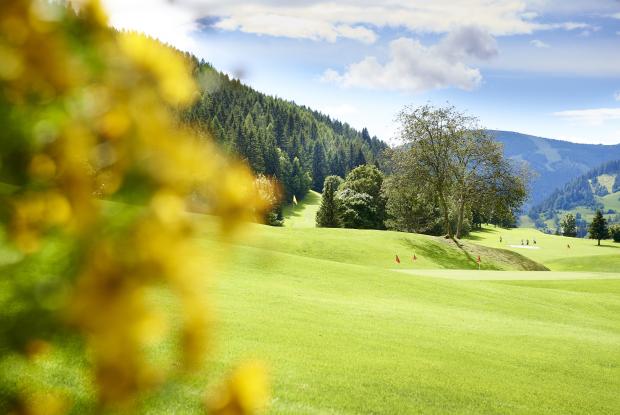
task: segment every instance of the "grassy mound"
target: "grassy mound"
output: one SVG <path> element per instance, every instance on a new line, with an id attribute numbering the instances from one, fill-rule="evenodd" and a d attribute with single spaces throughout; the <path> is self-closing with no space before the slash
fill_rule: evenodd
<path id="1" fill-rule="evenodd" d="M 594 240 L 549 235 L 531 228 L 502 229 L 489 227 L 474 233 L 467 239 L 477 244 L 489 247 L 503 249 L 518 253 L 546 266 L 552 270 L 563 271 L 597 271 L 618 272 L 620 268 L 620 244 L 609 241 L 602 241 L 601 246 L 597 246 Z M 525 245 L 528 239 L 530 245 Z M 525 242 L 523 247 L 521 241 Z"/>

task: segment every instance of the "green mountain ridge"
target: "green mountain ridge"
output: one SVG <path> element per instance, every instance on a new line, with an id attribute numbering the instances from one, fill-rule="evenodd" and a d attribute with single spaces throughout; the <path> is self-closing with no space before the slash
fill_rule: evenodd
<path id="1" fill-rule="evenodd" d="M 578 236 L 585 236 L 586 225 L 591 219 L 596 210 L 602 210 L 609 222 L 620 222 L 620 169 L 620 160 L 604 163 L 604 164 L 574 179 L 554 192 L 545 200 L 532 208 L 528 215 L 535 223 L 536 227 L 540 229 L 554 231 L 558 228 L 561 218 L 568 213 L 572 213 L 577 217 L 578 225 Z"/>
<path id="2" fill-rule="evenodd" d="M 605 145 L 583 144 L 540 137 L 508 131 L 488 130 L 496 139 L 503 144 L 505 156 L 517 161 L 526 162 L 535 175 L 531 188 L 529 207 L 535 206 L 543 202 L 557 190 L 579 176 L 585 174 L 607 162 L 620 159 L 620 144 L 612 145 Z"/>

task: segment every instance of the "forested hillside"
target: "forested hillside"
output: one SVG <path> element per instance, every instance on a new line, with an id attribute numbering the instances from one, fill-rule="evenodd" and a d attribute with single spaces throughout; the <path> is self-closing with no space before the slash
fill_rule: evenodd
<path id="1" fill-rule="evenodd" d="M 347 172 L 359 165 L 376 162 L 378 155 L 388 146 L 376 137 L 371 137 L 367 129 L 357 131 L 346 124 L 303 106 L 258 92 L 237 80 L 217 71 L 209 64 L 195 60 L 195 73 L 201 84 L 200 98 L 184 116 L 192 124 L 209 130 L 224 147 L 245 159 L 256 173 L 274 176 L 282 183 L 287 201 L 294 195 L 300 199 L 311 189 L 322 191 L 324 178 L 329 175 L 345 176 Z"/>
<path id="2" fill-rule="evenodd" d="M 620 145 L 603 145 L 581 144 L 533 136 L 514 132 L 490 130 L 496 140 L 504 144 L 504 156 L 517 160 L 527 162 L 536 175 L 532 184 L 529 203 L 531 207 L 538 204 L 550 197 L 553 192 L 577 177 L 606 162 L 620 159 Z"/>
<path id="3" fill-rule="evenodd" d="M 596 210 L 600 210 L 612 216 L 608 219 L 615 221 L 618 203 L 612 203 L 620 201 L 620 159 L 603 164 L 572 180 L 561 188 L 552 193 L 548 198 L 531 209 L 529 215 L 536 223 L 539 228 L 549 227 L 547 221 L 558 222 L 563 214 L 570 211 L 575 211 L 578 220 Z"/>

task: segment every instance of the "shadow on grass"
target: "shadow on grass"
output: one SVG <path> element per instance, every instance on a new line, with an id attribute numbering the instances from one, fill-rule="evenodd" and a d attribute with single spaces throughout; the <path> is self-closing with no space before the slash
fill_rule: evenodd
<path id="1" fill-rule="evenodd" d="M 469 240 L 473 240 L 475 241 L 484 239 L 478 234 L 488 234 L 495 233 L 502 230 L 506 230 L 508 229 L 498 228 L 482 228 L 480 229 L 476 229 L 471 232 L 466 236 L 462 239 Z"/>
<path id="2" fill-rule="evenodd" d="M 405 245 L 415 251 L 419 255 L 429 259 L 441 266 L 441 267 L 449 269 L 473 269 L 477 267 L 473 257 L 463 249 L 459 250 L 452 249 L 451 246 L 452 242 L 444 244 L 436 242 L 430 243 L 427 241 L 421 243 L 417 243 L 404 236 L 403 241 Z M 461 254 L 465 252 L 465 256 Z"/>
<path id="3" fill-rule="evenodd" d="M 308 205 L 318 205 L 320 202 L 320 194 L 313 192 L 309 192 L 304 198 L 295 205 L 291 203 L 285 206 L 283 210 L 283 214 L 285 218 L 290 218 L 299 217 L 303 216 L 303 212 Z"/>

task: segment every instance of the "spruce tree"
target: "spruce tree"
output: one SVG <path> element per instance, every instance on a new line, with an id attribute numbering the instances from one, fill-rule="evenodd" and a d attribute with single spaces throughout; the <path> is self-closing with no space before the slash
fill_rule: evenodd
<path id="1" fill-rule="evenodd" d="M 319 140 L 314 147 L 312 163 L 312 173 L 313 181 L 312 188 L 316 191 L 320 191 L 323 187 L 323 183 L 327 174 L 328 168 L 324 149 L 323 145 Z"/>
<path id="2" fill-rule="evenodd" d="M 609 231 L 606 220 L 603 216 L 600 210 L 597 210 L 594 218 L 589 227 L 589 235 L 590 239 L 595 239 L 598 241 L 597 245 L 600 246 L 601 239 L 605 239 L 609 238 Z"/>
<path id="3" fill-rule="evenodd" d="M 336 193 L 343 180 L 337 176 L 328 176 L 324 182 L 323 193 L 320 207 L 316 216 L 316 227 L 323 227 L 334 228 L 343 226 L 340 216 L 338 199 L 336 197 Z"/>

